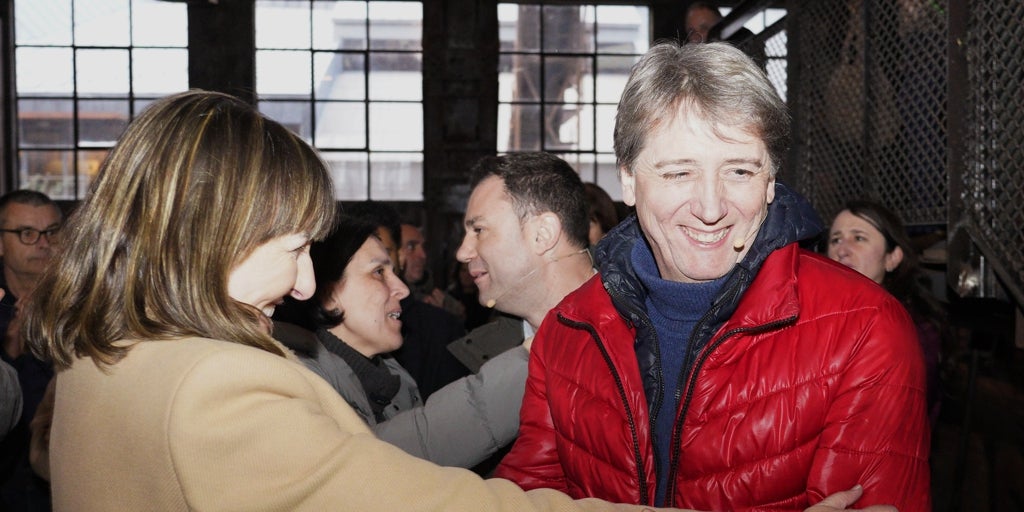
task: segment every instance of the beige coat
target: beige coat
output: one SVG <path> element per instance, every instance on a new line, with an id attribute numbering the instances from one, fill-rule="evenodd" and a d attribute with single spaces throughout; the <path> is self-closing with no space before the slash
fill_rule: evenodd
<path id="1" fill-rule="evenodd" d="M 439 467 L 411 456 L 373 436 L 363 421 L 327 383 L 298 363 L 252 348 L 220 341 L 196 338 L 172 341 L 150 341 L 136 344 L 127 357 L 104 373 L 88 359 L 79 359 L 71 369 L 59 373 L 51 445 L 54 509 L 58 511 L 330 511 L 422 511 L 642 510 L 638 507 L 613 506 L 594 500 L 576 501 L 550 490 L 524 492 L 506 480 L 483 480 L 468 470 Z"/>

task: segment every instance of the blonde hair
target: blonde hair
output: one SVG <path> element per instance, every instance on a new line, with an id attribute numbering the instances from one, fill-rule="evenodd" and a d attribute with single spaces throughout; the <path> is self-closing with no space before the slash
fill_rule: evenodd
<path id="1" fill-rule="evenodd" d="M 60 252 L 37 286 L 44 293 L 34 294 L 25 310 L 23 333 L 38 356 L 50 358 L 58 370 L 69 367 L 77 357 L 91 357 L 99 366 L 114 364 L 126 355 L 131 346 L 118 340 L 148 340 L 198 336 L 234 342 L 284 355 L 261 326 L 266 321 L 259 310 L 228 297 L 227 283 L 231 270 L 258 246 L 275 237 L 302 232 L 317 240 L 330 231 L 334 216 L 333 189 L 327 168 L 312 148 L 277 122 L 267 119 L 246 103 L 224 94 L 194 90 L 159 100 L 133 121 L 104 161 L 86 199 L 69 220 Z"/>
<path id="2" fill-rule="evenodd" d="M 752 59 L 728 43 L 682 44 L 672 41 L 663 41 L 652 46 L 631 71 L 618 105 L 613 135 L 613 143 L 618 165 L 630 173 L 649 136 L 671 119 L 684 105 L 703 119 L 712 123 L 716 134 L 721 125 L 744 128 L 764 142 L 769 153 L 772 176 L 781 168 L 787 147 L 790 129 L 790 120 L 787 108 L 764 73 Z"/>

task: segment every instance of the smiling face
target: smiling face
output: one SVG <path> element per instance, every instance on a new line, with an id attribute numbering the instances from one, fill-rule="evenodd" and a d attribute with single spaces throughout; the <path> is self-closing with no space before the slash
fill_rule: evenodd
<path id="1" fill-rule="evenodd" d="M 524 311 L 517 305 L 530 302 L 529 287 L 533 284 L 527 276 L 537 268 L 538 262 L 532 261 L 527 242 L 526 229 L 515 212 L 510 198 L 504 190 L 504 181 L 494 175 L 483 180 L 474 188 L 468 201 L 465 216 L 466 234 L 456 254 L 457 260 L 468 263 L 468 270 L 479 290 L 478 298 L 481 304 L 490 305 L 508 313 L 524 315 Z"/>
<path id="2" fill-rule="evenodd" d="M 274 238 L 258 246 L 242 261 L 231 270 L 228 279 L 228 295 L 238 301 L 259 308 L 268 318 L 272 315 L 277 304 L 281 303 L 284 297 L 289 295 L 298 300 L 305 300 L 312 296 L 316 288 L 311 260 L 309 254 L 309 236 L 295 233 Z"/>
<path id="3" fill-rule="evenodd" d="M 402 345 L 400 316 L 401 312 L 400 300 L 408 296 L 409 290 L 395 273 L 392 262 L 381 241 L 372 235 L 365 241 L 346 266 L 341 279 L 335 283 L 331 294 L 324 303 L 325 309 L 342 311 L 345 319 L 329 331 L 366 357 L 394 351 Z"/>
<path id="4" fill-rule="evenodd" d="M 683 106 L 666 125 L 652 132 L 635 162 L 632 174 L 622 169 L 623 199 L 627 205 L 635 205 L 639 223 L 652 248 L 662 279 L 680 282 L 703 282 L 723 277 L 745 256 L 767 213 L 768 204 L 774 199 L 774 179 L 770 171 L 769 157 L 765 144 L 757 137 L 737 127 L 721 125 L 716 135 L 711 124 L 698 116 L 692 115 Z"/>
<path id="5" fill-rule="evenodd" d="M 837 215 L 831 226 L 827 253 L 830 258 L 861 273 L 878 283 L 882 283 L 887 272 L 897 268 L 903 257 L 902 248 L 896 247 L 890 252 L 886 252 L 886 241 L 882 232 L 868 221 L 845 209 Z"/>

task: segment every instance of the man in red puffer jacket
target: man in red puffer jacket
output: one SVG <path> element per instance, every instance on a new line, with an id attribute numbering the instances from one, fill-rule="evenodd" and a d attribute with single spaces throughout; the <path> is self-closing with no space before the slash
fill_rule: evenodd
<path id="1" fill-rule="evenodd" d="M 548 314 L 534 340 L 517 442 L 496 473 L 527 488 L 554 487 L 576 497 L 592 496 L 614 501 L 709 510 L 801 510 L 825 496 L 860 483 L 865 491 L 856 507 L 892 503 L 902 512 L 929 511 L 930 505 L 924 371 L 914 328 L 903 306 L 873 282 L 797 245 L 822 229 L 809 203 L 774 180 L 790 128 L 785 106 L 757 66 L 741 52 L 725 44 L 685 45 L 665 43 L 654 46 L 633 69 L 618 109 L 614 139 L 625 203 L 636 206 L 636 215 L 618 226 L 596 247 L 599 273 Z"/>

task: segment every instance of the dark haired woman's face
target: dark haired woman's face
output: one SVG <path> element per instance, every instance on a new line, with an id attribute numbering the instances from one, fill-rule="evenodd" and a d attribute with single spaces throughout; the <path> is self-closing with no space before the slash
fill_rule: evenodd
<path id="1" fill-rule="evenodd" d="M 830 233 L 827 253 L 830 258 L 860 273 L 881 284 L 887 272 L 895 269 L 902 260 L 902 250 L 898 248 L 886 253 L 886 243 L 884 235 L 868 221 L 844 209 L 833 221 Z"/>
<path id="2" fill-rule="evenodd" d="M 323 305 L 328 310 L 336 309 L 344 313 L 344 321 L 329 330 L 348 345 L 367 357 L 392 351 L 400 347 L 402 342 L 400 317 L 401 311 L 400 300 L 408 296 L 409 290 L 394 271 L 391 259 L 380 240 L 374 236 L 370 236 L 353 256 L 344 270 L 342 280 L 333 284 L 333 292 Z"/>
<path id="3" fill-rule="evenodd" d="M 239 263 L 231 270 L 228 280 L 228 294 L 231 298 L 259 309 L 269 318 L 285 296 L 291 296 L 298 300 L 305 300 L 311 297 L 316 288 L 311 260 L 309 254 L 309 238 L 306 234 L 295 233 L 274 238 L 255 248 L 250 255 Z"/>

